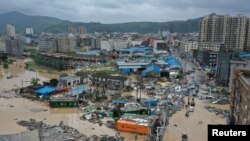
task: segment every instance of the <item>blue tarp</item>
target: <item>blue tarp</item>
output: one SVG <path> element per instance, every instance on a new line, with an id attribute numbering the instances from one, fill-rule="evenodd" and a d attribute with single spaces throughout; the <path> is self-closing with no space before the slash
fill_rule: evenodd
<path id="1" fill-rule="evenodd" d="M 37 94 L 42 95 L 47 95 L 51 93 L 57 89 L 57 87 L 47 86 L 40 88 L 35 91 Z"/>
<path id="2" fill-rule="evenodd" d="M 176 68 L 182 69 L 182 65 L 181 64 L 178 60 L 171 56 L 167 56 L 163 59 L 169 64 L 169 68 L 171 69 Z"/>
<path id="3" fill-rule="evenodd" d="M 153 71 L 158 74 L 160 73 L 160 67 L 159 67 L 155 65 L 152 65 L 145 68 L 147 69 L 142 72 L 142 76 L 146 76 L 148 72 L 152 72 Z"/>
<path id="4" fill-rule="evenodd" d="M 87 87 L 86 87 L 82 85 L 78 86 L 72 87 L 71 93 L 74 97 L 75 96 L 84 92 L 85 91 L 87 91 Z"/>

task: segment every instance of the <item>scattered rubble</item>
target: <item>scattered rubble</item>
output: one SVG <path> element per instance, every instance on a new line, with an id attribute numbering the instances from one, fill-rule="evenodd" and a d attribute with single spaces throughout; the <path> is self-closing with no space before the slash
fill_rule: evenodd
<path id="1" fill-rule="evenodd" d="M 204 107 L 210 112 L 213 112 L 217 115 L 223 117 L 227 117 L 229 115 L 229 111 L 227 110 L 216 109 L 215 107 L 207 106 Z"/>
<path id="2" fill-rule="evenodd" d="M 36 121 L 35 119 L 31 119 L 28 121 L 18 121 L 17 123 L 18 125 L 27 127 L 30 131 L 34 130 L 38 130 L 39 132 L 39 136 L 41 137 L 41 141 L 49 141 L 53 140 L 68 141 L 106 141 L 104 140 L 113 141 L 122 141 L 125 140 L 121 137 L 117 136 L 109 136 L 105 135 L 101 136 L 96 136 L 94 135 L 90 137 L 88 137 L 85 135 L 80 133 L 75 129 L 71 127 L 66 125 L 61 121 L 59 125 L 53 125 L 53 126 L 46 124 L 41 121 Z"/>

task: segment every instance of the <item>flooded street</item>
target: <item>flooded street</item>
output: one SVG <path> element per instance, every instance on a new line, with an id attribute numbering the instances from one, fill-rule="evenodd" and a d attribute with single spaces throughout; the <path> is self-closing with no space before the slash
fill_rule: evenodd
<path id="1" fill-rule="evenodd" d="M 99 124 L 94 124 L 87 121 L 84 121 L 80 120 L 80 116 L 82 116 L 78 109 L 74 108 L 66 108 L 50 109 L 46 104 L 38 102 L 31 101 L 23 98 L 9 98 L 11 99 L 0 98 L 0 111 L 4 114 L 1 114 L 0 119 L 0 134 L 9 134 L 18 133 L 26 130 L 26 129 L 22 127 L 17 125 L 16 122 L 18 120 L 28 120 L 31 118 L 33 118 L 39 121 L 42 121 L 48 124 L 54 125 L 56 124 L 58 125 L 60 121 L 64 121 L 66 124 L 75 128 L 80 132 L 83 133 L 88 136 L 95 135 L 115 135 L 115 134 L 114 130 L 110 129 L 105 126 L 100 127 Z"/>
<path id="2" fill-rule="evenodd" d="M 188 140 L 193 141 L 206 141 L 207 139 L 207 125 L 210 124 L 226 124 L 226 118 L 219 117 L 219 116 L 214 113 L 210 112 L 206 109 L 205 110 L 204 106 L 211 106 L 222 109 L 229 109 L 229 104 L 225 105 L 221 105 L 209 104 L 205 103 L 197 98 L 195 100 L 196 107 L 195 105 L 195 110 L 189 114 L 189 117 L 186 117 L 185 114 L 186 111 L 187 110 L 183 109 L 172 116 L 169 121 L 169 124 L 165 132 L 164 140 L 169 141 L 180 141 L 182 133 L 187 133 L 188 137 Z"/>

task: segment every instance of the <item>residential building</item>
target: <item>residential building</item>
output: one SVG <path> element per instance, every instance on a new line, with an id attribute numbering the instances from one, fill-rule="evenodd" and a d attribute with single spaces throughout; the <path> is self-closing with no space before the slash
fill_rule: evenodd
<path id="1" fill-rule="evenodd" d="M 230 77 L 229 84 L 229 88 L 232 88 L 233 82 L 234 70 L 237 69 L 250 69 L 250 59 L 243 59 L 242 58 L 238 59 L 237 60 L 235 59 L 230 61 Z M 230 89 L 231 91 L 233 90 L 231 89 Z"/>
<path id="2" fill-rule="evenodd" d="M 248 21 L 247 17 L 240 15 L 236 16 L 238 17 L 232 17 L 228 18 L 227 27 L 227 32 L 225 40 L 225 47 L 227 50 L 238 51 L 242 51 L 246 48 L 245 41 L 246 39 L 247 41 L 247 19 Z"/>
<path id="3" fill-rule="evenodd" d="M 215 14 L 203 17 L 201 21 L 200 22 L 199 39 L 200 42 L 223 42 L 225 41 L 226 31 L 226 23 L 228 16 L 224 16 L 214 15 Z"/>
<path id="4" fill-rule="evenodd" d="M 128 46 L 128 40 L 122 39 L 114 39 L 113 42 L 114 50 L 118 50 L 123 48 L 127 48 Z"/>
<path id="5" fill-rule="evenodd" d="M 6 52 L 6 48 L 5 41 L 4 40 L 0 40 L 0 52 Z"/>
<path id="6" fill-rule="evenodd" d="M 124 48 L 127 48 L 128 46 L 128 40 L 118 39 L 111 39 L 107 40 L 101 40 L 101 41 L 100 45 L 102 50 L 110 51 L 117 50 Z"/>
<path id="7" fill-rule="evenodd" d="M 30 36 L 29 37 L 33 35 L 33 28 L 26 28 L 26 36 Z"/>
<path id="8" fill-rule="evenodd" d="M 109 93 L 115 93 L 122 92 L 124 90 L 125 86 L 127 86 L 129 85 L 127 80 L 129 80 L 125 77 L 117 76 L 106 75 L 94 74 L 92 77 L 92 86 L 93 84 L 96 88 L 98 92 L 99 90 L 103 92 L 104 93 L 108 92 L 107 91 L 107 89 Z"/>
<path id="9" fill-rule="evenodd" d="M 250 20 L 249 18 L 247 22 L 246 33 L 247 33 L 245 43 L 246 47 L 245 45 L 244 51 L 248 51 L 249 53 L 250 49 Z"/>
<path id="10" fill-rule="evenodd" d="M 81 26 L 80 28 L 79 26 L 79 31 L 78 31 L 80 38 L 85 38 L 85 36 L 87 32 L 85 27 Z"/>
<path id="11" fill-rule="evenodd" d="M 16 36 L 15 33 L 15 27 L 13 25 L 7 24 L 6 29 L 6 35 L 9 37 L 15 37 Z"/>
<path id="12" fill-rule="evenodd" d="M 39 51 L 44 52 L 52 52 L 53 50 L 53 46 L 55 43 L 55 39 L 51 38 L 41 38 L 39 41 Z"/>
<path id="13" fill-rule="evenodd" d="M 205 16 L 200 22 L 200 27 L 199 42 L 204 42 L 221 43 L 225 45 L 225 49 L 228 51 L 242 51 L 249 50 L 250 46 L 249 42 L 250 38 L 249 33 L 249 20 L 247 17 L 240 15 L 233 17 L 226 15 L 222 16 L 212 14 L 214 15 Z"/>
<path id="14" fill-rule="evenodd" d="M 167 46 L 167 42 L 163 40 L 154 40 L 154 42 L 153 49 L 154 53 L 167 53 L 168 47 Z"/>
<path id="15" fill-rule="evenodd" d="M 230 74 L 230 60 L 237 54 L 233 52 L 231 52 L 219 51 L 218 54 L 217 70 L 216 75 L 216 79 L 218 83 L 223 84 L 226 86 L 228 86 L 229 82 Z"/>
<path id="16" fill-rule="evenodd" d="M 93 37 L 92 39 L 91 37 L 91 47 L 96 49 L 100 49 L 101 47 L 101 40 L 102 39 Z"/>
<path id="17" fill-rule="evenodd" d="M 7 53 L 14 56 L 21 56 L 23 53 L 23 41 L 19 38 L 8 37 L 5 39 L 6 49 Z"/>
<path id="18" fill-rule="evenodd" d="M 68 27 L 68 33 L 71 34 L 76 35 L 77 31 L 77 29 L 75 27 L 71 26 L 72 27 Z"/>
<path id="19" fill-rule="evenodd" d="M 242 125 L 246 124 L 249 125 L 250 123 L 250 80 L 250 68 L 241 69 L 236 67 L 233 71 L 233 79 L 231 89 L 232 89 L 231 94 L 231 101 L 230 112 L 231 118 L 230 122 L 231 124 Z"/>
<path id="20" fill-rule="evenodd" d="M 184 51 L 186 52 L 190 52 L 192 50 L 197 50 L 198 48 L 198 41 L 190 40 L 189 41 L 183 42 L 184 46 Z"/>
<path id="21" fill-rule="evenodd" d="M 76 41 L 75 41 L 74 37 L 70 36 L 61 36 L 56 39 L 56 44 L 57 45 L 53 46 L 57 48 L 54 48 L 54 51 L 61 53 L 74 52 L 75 50 L 76 45 Z"/>
<path id="22" fill-rule="evenodd" d="M 100 47 L 102 50 L 111 51 L 113 50 L 113 48 L 108 40 L 101 40 L 100 45 Z"/>
<path id="23" fill-rule="evenodd" d="M 211 67 L 216 68 L 217 64 L 217 62 L 218 52 L 211 51 L 207 50 L 209 51 L 199 51 L 198 54 L 197 59 L 199 63 L 203 66 L 207 66 Z"/>
<path id="24" fill-rule="evenodd" d="M 201 51 L 211 50 L 212 51 L 219 51 L 223 46 L 224 45 L 220 42 L 199 42 L 198 45 L 198 49 Z"/>

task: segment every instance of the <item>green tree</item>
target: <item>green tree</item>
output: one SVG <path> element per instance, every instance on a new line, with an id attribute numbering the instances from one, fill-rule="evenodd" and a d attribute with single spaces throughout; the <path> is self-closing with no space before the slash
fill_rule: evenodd
<path id="1" fill-rule="evenodd" d="M 8 62 L 4 62 L 3 67 L 3 68 L 7 70 L 7 78 L 8 76 L 8 69 L 9 67 Z"/>
<path id="2" fill-rule="evenodd" d="M 40 80 L 39 78 L 32 78 L 30 83 L 33 85 L 37 85 Z"/>
<path id="3" fill-rule="evenodd" d="M 9 67 L 7 62 L 6 61 L 3 65 L 4 70 L 5 69 L 8 69 Z"/>
<path id="4" fill-rule="evenodd" d="M 58 79 L 55 78 L 50 80 L 50 85 L 55 86 L 57 86 L 58 82 L 59 83 Z"/>

